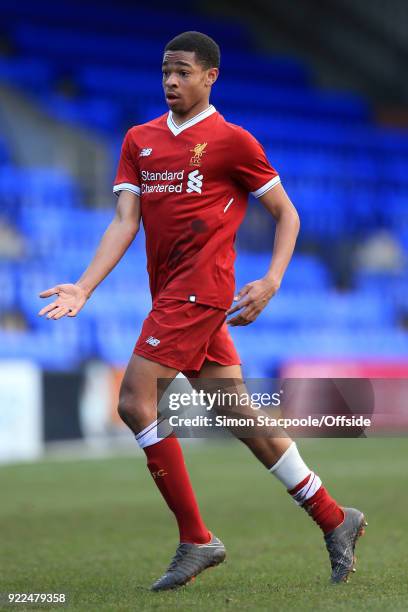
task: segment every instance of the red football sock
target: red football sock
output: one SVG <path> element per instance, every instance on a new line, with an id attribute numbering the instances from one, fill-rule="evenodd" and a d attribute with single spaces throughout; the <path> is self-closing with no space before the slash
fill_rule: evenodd
<path id="1" fill-rule="evenodd" d="M 180 535 L 180 542 L 199 543 L 206 543 L 212 538 L 202 519 L 184 460 L 182 450 L 178 440 L 173 433 L 171 435 L 157 443 L 144 448 L 147 458 L 147 466 L 153 477 L 156 484 L 170 509 L 175 515 L 178 524 Z"/>
<path id="2" fill-rule="evenodd" d="M 329 494 L 325 488 L 321 485 L 313 495 L 306 499 L 299 498 L 299 492 L 303 489 L 307 493 L 308 485 L 315 476 L 313 472 L 293 489 L 288 492 L 296 499 L 297 494 L 298 502 L 309 514 L 322 530 L 326 534 L 333 530 L 343 522 L 344 518 L 344 511 L 338 504 Z"/>

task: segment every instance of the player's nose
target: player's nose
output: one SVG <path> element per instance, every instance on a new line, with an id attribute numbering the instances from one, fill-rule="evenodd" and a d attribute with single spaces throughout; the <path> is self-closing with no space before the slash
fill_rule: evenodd
<path id="1" fill-rule="evenodd" d="M 178 84 L 178 82 L 177 75 L 174 74 L 170 74 L 165 80 L 165 86 L 167 91 L 171 90 L 172 89 L 177 88 Z"/>

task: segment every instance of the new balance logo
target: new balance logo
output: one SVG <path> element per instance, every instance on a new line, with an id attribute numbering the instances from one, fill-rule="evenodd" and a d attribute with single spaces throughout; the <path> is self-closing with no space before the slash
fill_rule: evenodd
<path id="1" fill-rule="evenodd" d="M 160 340 L 156 338 L 152 337 L 154 336 L 149 336 L 145 343 L 147 343 L 152 346 L 155 347 L 159 345 L 160 344 Z"/>
<path id="2" fill-rule="evenodd" d="M 143 148 L 140 153 L 139 155 L 140 157 L 145 156 L 150 156 L 150 155 L 152 152 L 152 148 Z"/>
<path id="3" fill-rule="evenodd" d="M 203 175 L 198 173 L 201 172 L 197 169 L 188 174 L 187 190 L 185 190 L 189 193 L 195 192 L 201 194 L 202 192 L 201 188 L 203 184 Z"/>

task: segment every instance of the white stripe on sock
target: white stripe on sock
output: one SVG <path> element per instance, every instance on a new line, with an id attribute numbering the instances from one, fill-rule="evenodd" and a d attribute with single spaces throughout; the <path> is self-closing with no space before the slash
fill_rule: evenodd
<path id="1" fill-rule="evenodd" d="M 160 419 L 153 422 L 136 435 L 135 433 L 135 438 L 140 448 L 145 448 L 152 445 L 156 444 L 162 440 L 167 437 L 172 433 L 172 429 L 167 420 L 163 416 Z M 161 437 L 158 437 L 157 432 L 157 426 L 160 425 L 160 431 Z"/>
<path id="2" fill-rule="evenodd" d="M 318 475 L 311 471 L 308 481 L 299 491 L 292 495 L 292 497 L 297 505 L 303 506 L 302 505 L 315 494 L 322 484 L 321 480 Z"/>

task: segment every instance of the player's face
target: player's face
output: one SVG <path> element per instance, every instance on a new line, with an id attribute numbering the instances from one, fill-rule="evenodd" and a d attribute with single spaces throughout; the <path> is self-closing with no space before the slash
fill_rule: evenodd
<path id="1" fill-rule="evenodd" d="M 194 52 L 180 51 L 166 51 L 163 60 L 162 68 L 163 78 L 163 87 L 167 104 L 172 111 L 177 114 L 183 115 L 187 113 L 194 107 L 208 101 L 212 84 L 214 83 L 218 75 L 218 68 L 205 69 L 201 64 L 197 62 Z"/>

